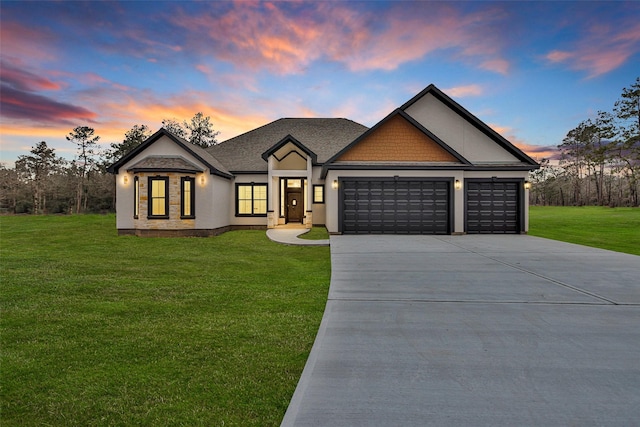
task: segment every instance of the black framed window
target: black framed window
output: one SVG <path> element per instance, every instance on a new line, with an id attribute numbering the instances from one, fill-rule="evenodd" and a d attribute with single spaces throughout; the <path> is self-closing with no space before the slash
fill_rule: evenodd
<path id="1" fill-rule="evenodd" d="M 191 177 L 181 177 L 181 218 L 186 219 L 190 219 L 195 218 L 195 178 Z"/>
<path id="2" fill-rule="evenodd" d="M 236 184 L 236 216 L 266 216 L 267 212 L 267 184 L 246 183 L 248 184 Z"/>
<path id="3" fill-rule="evenodd" d="M 139 210 L 140 196 L 139 191 L 140 187 L 139 182 L 139 177 L 135 176 L 137 177 L 134 177 L 134 219 L 138 219 L 139 217 Z"/>
<path id="4" fill-rule="evenodd" d="M 156 176 L 158 177 L 148 177 L 148 219 L 165 219 L 169 218 L 169 177 Z"/>
<path id="5" fill-rule="evenodd" d="M 313 185 L 313 203 L 321 204 L 324 203 L 324 185 Z"/>

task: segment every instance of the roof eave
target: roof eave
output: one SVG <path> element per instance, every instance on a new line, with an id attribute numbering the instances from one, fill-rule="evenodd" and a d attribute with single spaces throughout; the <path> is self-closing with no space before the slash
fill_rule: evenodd
<path id="1" fill-rule="evenodd" d="M 234 177 L 231 174 L 221 171 L 199 155 L 188 146 L 186 142 L 174 135 L 170 132 L 163 128 L 161 128 L 141 144 L 112 165 L 107 168 L 108 173 L 117 174 L 120 168 L 130 160 L 146 149 L 152 144 L 159 140 L 162 136 L 166 136 L 196 158 L 201 162 L 206 165 L 212 175 L 216 175 L 230 179 Z"/>

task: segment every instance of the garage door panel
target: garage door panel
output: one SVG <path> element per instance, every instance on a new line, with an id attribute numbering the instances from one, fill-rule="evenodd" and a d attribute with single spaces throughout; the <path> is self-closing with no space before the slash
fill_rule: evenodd
<path id="1" fill-rule="evenodd" d="M 484 182 L 468 180 L 465 185 L 466 191 L 466 232 L 471 234 L 478 233 L 494 234 L 513 233 L 519 233 L 521 228 L 520 201 L 519 193 L 520 181 L 488 181 Z"/>
<path id="2" fill-rule="evenodd" d="M 342 231 L 347 234 L 369 233 L 378 234 L 448 234 L 450 230 L 450 192 L 451 182 L 419 179 L 395 179 L 356 178 L 343 180 L 341 185 Z M 350 190 L 357 187 L 357 193 Z"/>

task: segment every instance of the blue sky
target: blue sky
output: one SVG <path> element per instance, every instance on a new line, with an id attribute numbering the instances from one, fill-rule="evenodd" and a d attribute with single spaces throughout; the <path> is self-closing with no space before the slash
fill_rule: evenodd
<path id="1" fill-rule="evenodd" d="M 545 157 L 579 121 L 595 116 L 598 110 L 611 111 L 623 88 L 631 85 L 640 74 L 640 2 L 356 2 L 208 2 L 137 1 L 115 2 L 16 2 L 3 0 L 0 4 L 0 54 L 1 70 L 0 123 L 1 161 L 9 166 L 43 139 L 57 154 L 72 160 L 76 148 L 64 138 L 75 126 L 93 126 L 106 149 L 110 143 L 123 141 L 124 133 L 136 124 L 145 124 L 156 131 L 164 118 L 188 119 L 200 111 L 211 117 L 222 141 L 282 117 L 346 117 L 370 127 L 432 82 L 535 159 Z"/>

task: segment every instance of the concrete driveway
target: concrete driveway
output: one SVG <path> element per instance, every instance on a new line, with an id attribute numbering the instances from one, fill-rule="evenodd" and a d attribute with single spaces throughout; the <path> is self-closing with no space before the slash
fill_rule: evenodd
<path id="1" fill-rule="evenodd" d="M 535 425 L 539 426 L 640 425 L 640 257 L 522 235 L 494 236 L 331 236 L 332 276 L 328 303 L 316 341 L 283 422 L 282 426 L 496 426 Z"/>

